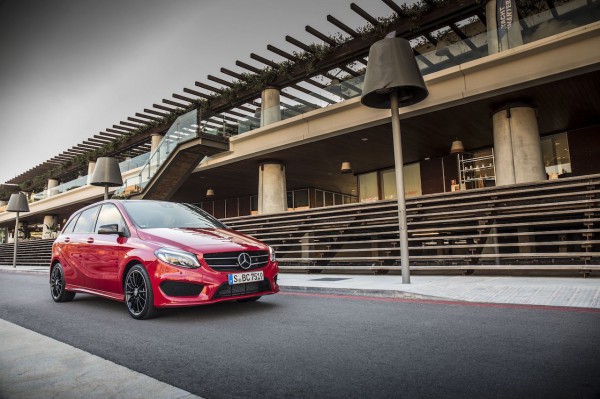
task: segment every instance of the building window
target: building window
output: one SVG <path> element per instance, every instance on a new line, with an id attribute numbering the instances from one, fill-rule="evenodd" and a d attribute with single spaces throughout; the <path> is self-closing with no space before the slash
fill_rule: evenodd
<path id="1" fill-rule="evenodd" d="M 396 186 L 395 172 L 395 168 L 381 171 L 381 178 L 383 197 L 384 200 L 396 199 L 397 195 Z"/>
<path id="2" fill-rule="evenodd" d="M 568 142 L 567 133 L 561 133 L 541 138 L 541 143 L 544 162 L 545 170 L 551 180 L 572 172 L 571 167 L 571 162 Z"/>
<path id="3" fill-rule="evenodd" d="M 361 203 L 366 202 L 373 202 L 379 200 L 378 179 L 378 172 L 373 172 L 362 174 L 358 176 L 359 180 L 359 200 Z"/>

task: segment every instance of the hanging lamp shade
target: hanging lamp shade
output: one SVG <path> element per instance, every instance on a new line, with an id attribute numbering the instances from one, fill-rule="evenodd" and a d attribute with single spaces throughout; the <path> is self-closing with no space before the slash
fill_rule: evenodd
<path id="1" fill-rule="evenodd" d="M 429 94 L 413 53 L 409 42 L 405 39 L 393 37 L 383 39 L 371 45 L 361 99 L 361 103 L 368 107 L 380 109 L 391 109 L 390 93 L 394 90 L 398 92 L 399 107 L 408 106 L 419 102 L 426 98 Z"/>
<path id="2" fill-rule="evenodd" d="M 341 173 L 345 174 L 352 173 L 352 167 L 350 162 L 346 161 L 344 161 L 343 163 L 342 161 L 341 170 L 340 168 Z"/>
<path id="3" fill-rule="evenodd" d="M 93 174 L 90 181 L 90 185 L 110 187 L 115 187 L 123 185 L 123 181 L 119 167 L 119 163 L 117 158 L 109 157 L 101 157 L 97 159 Z"/>
<path id="4" fill-rule="evenodd" d="M 30 212 L 26 195 L 23 193 L 16 193 L 11 195 L 6 210 L 6 211 L 11 212 Z"/>
<path id="5" fill-rule="evenodd" d="M 213 189 L 211 188 L 209 188 L 206 193 L 206 196 L 209 197 L 213 197 L 215 194 Z"/>
<path id="6" fill-rule="evenodd" d="M 450 153 L 453 154 L 457 153 L 461 153 L 465 152 L 465 149 L 463 144 L 461 140 L 457 139 L 455 139 L 452 143 Z"/>

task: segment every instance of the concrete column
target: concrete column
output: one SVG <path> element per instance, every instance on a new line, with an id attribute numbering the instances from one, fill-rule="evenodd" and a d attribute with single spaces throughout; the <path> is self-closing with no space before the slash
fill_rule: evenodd
<path id="1" fill-rule="evenodd" d="M 50 178 L 52 179 L 48 179 L 47 186 L 47 196 L 49 197 L 53 195 L 57 194 L 56 190 L 52 190 L 55 189 L 53 188 L 59 185 L 59 180 Z"/>
<path id="2" fill-rule="evenodd" d="M 259 168 L 258 208 L 258 214 L 278 213 L 287 211 L 287 203 L 286 186 L 285 167 L 282 163 L 275 161 L 262 163 Z"/>
<path id="3" fill-rule="evenodd" d="M 54 238 L 53 234 L 56 230 L 57 225 L 58 221 L 57 216 L 53 215 L 48 215 L 44 216 L 43 226 L 42 237 L 44 239 Z"/>
<path id="4" fill-rule="evenodd" d="M 163 137 L 163 135 L 159 134 L 152 134 L 151 137 L 151 152 L 154 152 L 159 145 Z"/>
<path id="5" fill-rule="evenodd" d="M 89 161 L 88 165 L 87 184 L 88 185 L 90 185 L 91 179 L 95 169 L 96 162 L 94 161 Z"/>
<path id="6" fill-rule="evenodd" d="M 521 27 L 518 21 L 518 16 L 515 8 L 513 11 L 511 26 L 503 36 L 499 39 L 498 20 L 498 4 L 506 10 L 505 6 L 506 0 L 488 0 L 486 3 L 486 19 L 487 29 L 488 53 L 492 54 L 522 45 L 523 41 L 521 31 Z M 511 18 L 505 18 L 507 22 Z M 506 17 L 506 13 L 503 15 Z"/>
<path id="7" fill-rule="evenodd" d="M 278 89 L 269 87 L 262 91 L 261 96 L 261 127 L 281 120 L 280 93 Z"/>
<path id="8" fill-rule="evenodd" d="M 544 166 L 538 127 L 534 107 L 523 105 L 509 106 L 493 113 L 493 127 L 496 182 L 496 186 L 547 180 Z"/>

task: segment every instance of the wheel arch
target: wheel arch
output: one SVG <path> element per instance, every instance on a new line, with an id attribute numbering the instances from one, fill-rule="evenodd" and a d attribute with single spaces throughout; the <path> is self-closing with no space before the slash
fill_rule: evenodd
<path id="1" fill-rule="evenodd" d="M 132 268 L 136 265 L 140 265 L 145 268 L 143 264 L 143 262 L 138 259 L 130 259 L 125 266 L 121 275 L 121 286 L 124 292 L 125 281 L 127 274 L 131 268 Z"/>

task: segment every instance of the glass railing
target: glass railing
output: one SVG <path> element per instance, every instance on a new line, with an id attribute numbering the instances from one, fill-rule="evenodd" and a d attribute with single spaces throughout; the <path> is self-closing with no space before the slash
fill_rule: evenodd
<path id="1" fill-rule="evenodd" d="M 148 152 L 138 156 L 124 161 L 118 164 L 121 172 L 124 173 L 142 166 L 146 164 L 150 156 L 150 152 Z"/>
<path id="2" fill-rule="evenodd" d="M 40 200 L 70 191 L 79 187 L 87 185 L 87 176 L 81 176 L 69 182 L 66 182 L 33 195 L 33 199 L 36 201 Z"/>
<path id="3" fill-rule="evenodd" d="M 198 137 L 197 111 L 193 110 L 177 118 L 154 151 L 150 153 L 140 172 L 135 176 L 126 179 L 123 186 L 117 189 L 113 196 L 117 198 L 126 198 L 132 195 L 140 193 L 160 168 L 163 163 L 168 159 L 169 155 L 179 144 L 184 143 Z M 216 128 L 210 126 L 202 131 L 203 134 L 223 134 Z"/>
<path id="4" fill-rule="evenodd" d="M 83 186 L 87 185 L 88 177 L 87 175 L 85 176 L 81 176 L 73 180 L 43 191 L 36 193 L 32 196 L 33 201 L 39 201 L 74 189 Z M 148 152 L 119 163 L 120 172 L 123 173 L 140 167 L 146 164 L 151 153 Z"/>

